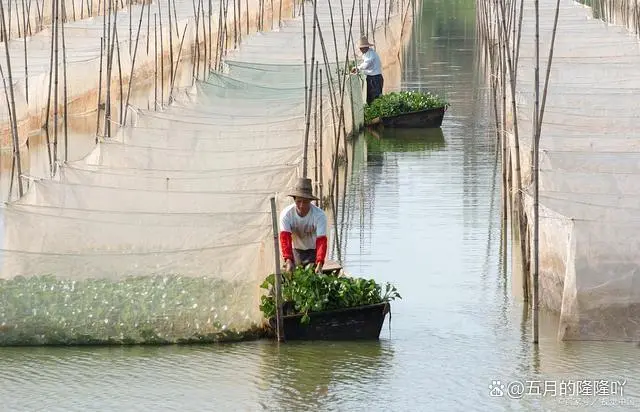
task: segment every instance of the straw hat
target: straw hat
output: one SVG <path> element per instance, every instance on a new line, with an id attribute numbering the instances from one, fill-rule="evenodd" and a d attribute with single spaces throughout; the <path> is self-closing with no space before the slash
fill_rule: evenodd
<path id="1" fill-rule="evenodd" d="M 298 178 L 298 179 L 292 190 L 290 191 L 288 195 L 294 197 L 299 197 L 314 200 L 320 200 L 312 194 L 313 192 L 311 179 L 305 178 Z"/>
<path id="2" fill-rule="evenodd" d="M 358 41 L 358 48 L 371 47 L 375 45 L 371 43 L 370 44 L 366 36 L 362 36 Z"/>

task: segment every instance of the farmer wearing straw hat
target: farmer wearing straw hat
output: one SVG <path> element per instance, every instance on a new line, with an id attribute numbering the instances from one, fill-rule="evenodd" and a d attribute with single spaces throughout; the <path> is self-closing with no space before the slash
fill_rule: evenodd
<path id="1" fill-rule="evenodd" d="M 362 54 L 363 62 L 351 71 L 354 73 L 361 72 L 366 75 L 367 89 L 367 104 L 371 104 L 371 102 L 382 94 L 384 81 L 382 74 L 382 64 L 379 56 L 372 48 L 373 44 L 369 42 L 366 36 L 362 36 L 358 42 L 358 46 Z"/>
<path id="2" fill-rule="evenodd" d="M 288 195 L 294 198 L 294 203 L 286 207 L 280 214 L 280 231 L 279 236 L 281 249 L 286 271 L 293 271 L 297 265 L 316 264 L 316 273 L 320 273 L 324 264 L 327 248 L 327 219 L 324 211 L 310 202 L 314 200 L 320 200 L 312 194 L 312 184 L 309 178 L 299 178 L 293 189 Z"/>

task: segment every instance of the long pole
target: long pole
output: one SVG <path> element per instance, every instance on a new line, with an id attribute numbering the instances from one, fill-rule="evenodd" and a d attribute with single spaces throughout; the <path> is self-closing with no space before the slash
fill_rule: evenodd
<path id="1" fill-rule="evenodd" d="M 320 201 L 320 207 L 323 208 L 323 156 L 323 95 L 322 80 L 319 83 L 319 93 L 320 97 L 319 108 L 320 113 L 319 114 L 319 166 L 318 165 L 319 173 L 319 178 L 318 176 L 319 184 L 318 190 Z M 322 79 L 322 68 L 319 71 L 319 79 Z"/>
<path id="2" fill-rule="evenodd" d="M 303 165 L 303 177 L 307 178 L 307 165 L 308 143 L 310 125 L 312 94 L 311 90 L 313 89 L 314 81 L 314 75 L 315 53 L 316 42 L 317 0 L 314 0 L 313 21 L 313 38 L 312 42 L 310 74 L 309 94 L 307 97 L 306 107 L 307 105 L 306 116 L 306 120 L 304 140 Z M 304 11 L 304 4 L 303 9 Z"/>
<path id="3" fill-rule="evenodd" d="M 104 43 L 105 40 L 104 37 L 101 37 L 100 50 L 100 62 L 98 90 L 97 113 L 96 135 L 95 139 L 95 143 L 98 143 L 98 139 L 100 123 L 101 100 L 102 86 L 103 63 Z M 47 111 L 47 117 L 48 115 L 48 109 Z"/>
<path id="4" fill-rule="evenodd" d="M 538 345 L 539 334 L 538 304 L 539 282 L 539 247 L 538 243 L 539 239 L 539 212 L 538 208 L 539 180 L 538 166 L 539 158 L 538 120 L 539 112 L 539 14 L 539 0 L 535 0 L 535 58 L 534 81 L 535 94 L 534 109 L 533 142 L 532 146 L 533 154 L 532 158 L 533 164 L 534 201 L 533 250 L 532 272 L 533 278 L 533 343 Z"/>
<path id="5" fill-rule="evenodd" d="M 23 28 L 23 39 L 24 53 L 25 75 L 25 94 L 26 102 L 29 103 L 29 92 L 28 63 L 27 40 L 27 35 L 26 30 L 27 20 L 26 11 L 25 0 L 22 0 Z"/>
<path id="6" fill-rule="evenodd" d="M 124 116 L 123 125 L 126 125 L 130 95 L 133 81 L 133 74 L 135 66 L 138 45 L 142 21 L 144 14 L 146 2 L 143 2 L 139 22 L 137 32 L 135 45 L 134 49 L 131 69 L 129 79 L 126 101 L 124 109 Z"/>
<path id="7" fill-rule="evenodd" d="M 64 135 L 64 146 L 65 144 L 64 159 L 66 163 L 68 160 L 69 146 L 68 139 L 68 91 L 67 72 L 66 51 L 65 30 L 66 8 L 64 0 L 63 0 L 62 5 L 63 17 L 61 24 L 62 57 L 63 61 L 63 97 Z M 75 15 L 75 9 L 74 11 L 74 17 Z"/>
<path id="8" fill-rule="evenodd" d="M 273 233 L 275 260 L 275 291 L 277 336 L 278 342 L 284 342 L 284 337 L 282 321 L 282 309 L 281 286 L 280 255 L 278 239 L 278 224 L 276 210 L 275 197 L 271 197 L 270 201 L 271 205 L 271 209 Z"/>
<path id="9" fill-rule="evenodd" d="M 10 55 L 8 45 L 8 37 L 5 20 L 4 6 L 0 0 L 0 17 L 1 21 L 3 38 L 4 38 L 5 53 L 9 83 L 9 88 L 13 121 L 12 120 L 13 148 L 13 156 L 17 165 L 19 194 L 22 198 L 23 193 L 20 152 L 19 146 L 20 146 L 18 134 L 14 92 L 13 85 Z"/>
<path id="10" fill-rule="evenodd" d="M 305 8 L 303 3 L 301 8 L 302 18 L 303 42 L 303 52 L 304 70 L 305 92 L 305 120 L 307 116 L 307 105 L 306 103 L 308 99 L 308 86 L 309 88 L 307 69 L 307 58 L 306 35 L 306 27 Z"/>

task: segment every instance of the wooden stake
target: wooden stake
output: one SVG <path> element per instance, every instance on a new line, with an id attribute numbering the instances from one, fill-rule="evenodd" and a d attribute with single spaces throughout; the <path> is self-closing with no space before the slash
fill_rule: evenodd
<path id="1" fill-rule="evenodd" d="M 271 205 L 272 224 L 275 256 L 275 288 L 276 316 L 276 333 L 278 342 L 284 342 L 285 338 L 283 331 L 282 317 L 283 317 L 282 309 L 281 284 L 280 256 L 278 222 L 276 208 L 275 197 L 271 197 L 270 201 Z"/>

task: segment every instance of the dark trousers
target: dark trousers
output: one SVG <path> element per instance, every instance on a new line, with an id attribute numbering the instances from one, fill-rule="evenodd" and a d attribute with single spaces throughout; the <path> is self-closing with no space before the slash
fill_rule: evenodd
<path id="1" fill-rule="evenodd" d="M 367 87 L 367 104 L 371 104 L 375 98 L 379 97 L 382 94 L 384 81 L 383 77 L 380 73 L 379 75 L 369 76 L 366 77 Z"/>
<path id="2" fill-rule="evenodd" d="M 310 263 L 313 264 L 315 263 L 316 253 L 316 249 L 309 249 L 307 250 L 297 249 L 293 248 L 295 264 L 297 266 L 301 265 L 305 266 Z"/>

